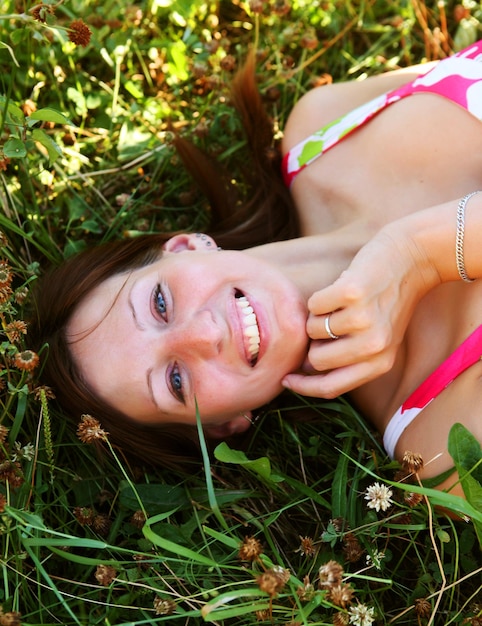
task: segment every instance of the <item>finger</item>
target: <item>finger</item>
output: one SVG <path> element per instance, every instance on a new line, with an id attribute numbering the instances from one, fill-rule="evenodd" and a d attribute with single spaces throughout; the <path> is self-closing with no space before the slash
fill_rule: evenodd
<path id="1" fill-rule="evenodd" d="M 328 315 L 318 316 L 316 317 L 310 316 L 307 321 L 306 328 L 308 336 L 312 339 L 325 339 L 336 340 L 342 335 L 334 330 L 332 319 L 334 314 L 330 312 Z"/>
<path id="2" fill-rule="evenodd" d="M 366 383 L 380 375 L 377 371 L 377 367 L 370 363 L 365 362 L 345 368 L 341 368 L 322 374 L 311 375 L 295 374 L 289 374 L 283 378 L 282 383 L 284 387 L 304 396 L 328 399 L 333 399 L 358 387 Z"/>
<path id="3" fill-rule="evenodd" d="M 351 305 L 363 297 L 363 289 L 359 282 L 355 283 L 347 278 L 346 273 L 343 273 L 339 279 L 329 286 L 312 294 L 308 301 L 308 309 L 315 315 L 320 315 L 327 314 L 338 309 Z"/>

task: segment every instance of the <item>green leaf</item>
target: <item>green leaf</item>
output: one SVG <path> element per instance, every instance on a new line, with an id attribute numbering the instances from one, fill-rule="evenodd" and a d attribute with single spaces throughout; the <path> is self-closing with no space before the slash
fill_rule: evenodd
<path id="1" fill-rule="evenodd" d="M 41 129 L 34 129 L 32 132 L 32 137 L 42 145 L 44 146 L 47 151 L 49 159 L 50 164 L 54 163 L 61 155 L 62 151 L 60 147 L 46 132 Z"/>
<path id="2" fill-rule="evenodd" d="M 19 139 L 13 138 L 9 138 L 5 143 L 3 149 L 3 153 L 5 157 L 10 158 L 24 158 L 27 154 L 27 150 L 24 142 Z"/>
<path id="3" fill-rule="evenodd" d="M 64 115 L 58 111 L 52 108 L 46 107 L 47 108 L 42 108 L 32 113 L 29 117 L 30 120 L 39 121 L 44 121 L 54 123 L 71 125 L 70 120 Z"/>
<path id="4" fill-rule="evenodd" d="M 226 442 L 223 442 L 217 446 L 214 452 L 215 458 L 221 462 L 234 464 L 242 466 L 248 470 L 258 475 L 267 482 L 275 483 L 282 482 L 282 478 L 273 474 L 272 474 L 270 461 L 267 457 L 263 457 L 253 460 L 248 459 L 243 451 L 231 449 Z"/>
<path id="5" fill-rule="evenodd" d="M 482 448 L 478 440 L 471 434 L 469 430 L 459 423 L 455 423 L 452 427 L 449 434 L 448 450 L 459 472 L 459 475 L 468 472 L 480 483 L 482 483 Z"/>

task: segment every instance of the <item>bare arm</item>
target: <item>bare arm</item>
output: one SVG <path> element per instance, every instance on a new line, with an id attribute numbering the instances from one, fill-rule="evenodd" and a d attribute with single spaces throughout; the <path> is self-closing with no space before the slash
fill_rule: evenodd
<path id="1" fill-rule="evenodd" d="M 310 312 L 307 329 L 312 341 L 308 357 L 310 364 L 317 374 L 309 375 L 291 374 L 283 380 L 286 386 L 303 395 L 331 398 L 346 392 L 380 376 L 391 368 L 415 307 L 424 295 L 438 284 L 449 281 L 460 280 L 455 259 L 456 215 L 460 198 L 409 215 L 385 226 L 357 254 L 350 265 L 332 285 L 313 294 L 308 304 Z M 479 249 L 482 238 L 482 192 L 471 198 L 467 204 L 464 249 L 464 256 L 467 275 L 473 278 L 482 278 L 482 254 Z M 331 312 L 330 323 L 332 331 L 342 337 L 337 341 L 327 341 L 325 318 Z"/>

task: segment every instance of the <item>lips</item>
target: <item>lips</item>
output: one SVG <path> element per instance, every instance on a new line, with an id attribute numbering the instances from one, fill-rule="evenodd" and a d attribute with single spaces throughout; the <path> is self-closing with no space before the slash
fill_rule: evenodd
<path id="1" fill-rule="evenodd" d="M 235 302 L 241 320 L 244 344 L 251 366 L 255 365 L 258 358 L 260 346 L 260 333 L 256 314 L 247 297 L 238 290 L 235 295 Z"/>

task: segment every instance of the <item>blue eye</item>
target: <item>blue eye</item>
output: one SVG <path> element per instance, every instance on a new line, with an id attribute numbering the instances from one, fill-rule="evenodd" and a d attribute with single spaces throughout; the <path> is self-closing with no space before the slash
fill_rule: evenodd
<path id="1" fill-rule="evenodd" d="M 163 294 L 160 285 L 158 285 L 155 290 L 153 296 L 153 302 L 155 310 L 164 318 L 165 318 L 167 311 L 167 305 Z"/>
<path id="2" fill-rule="evenodd" d="M 173 368 L 169 374 L 169 380 L 172 391 L 176 398 L 184 404 L 185 402 L 184 398 L 183 389 L 182 377 L 176 364 Z"/>

